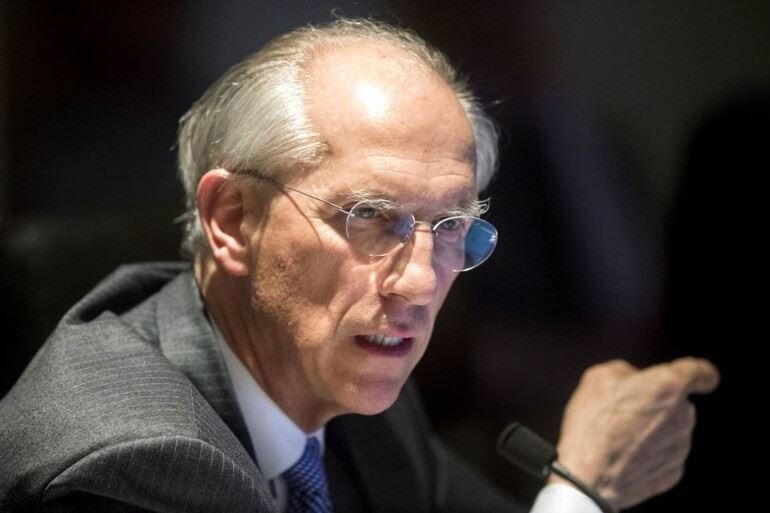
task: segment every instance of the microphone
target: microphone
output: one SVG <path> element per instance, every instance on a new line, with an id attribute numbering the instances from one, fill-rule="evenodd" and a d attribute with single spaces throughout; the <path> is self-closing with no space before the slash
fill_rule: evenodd
<path id="1" fill-rule="evenodd" d="M 578 479 L 557 461 L 558 454 L 554 446 L 518 422 L 514 422 L 505 428 L 498 439 L 497 448 L 498 452 L 509 461 L 530 474 L 541 479 L 547 478 L 552 472 L 570 482 L 595 503 L 603 513 L 615 513 L 611 505 L 596 492 Z"/>

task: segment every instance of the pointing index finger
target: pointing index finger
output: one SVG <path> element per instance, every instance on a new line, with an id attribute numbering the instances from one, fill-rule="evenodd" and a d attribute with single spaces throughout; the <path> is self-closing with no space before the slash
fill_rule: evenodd
<path id="1" fill-rule="evenodd" d="M 720 380 L 720 376 L 716 367 L 709 361 L 701 358 L 685 357 L 673 361 L 670 365 L 670 369 L 683 378 L 684 384 L 683 392 L 686 394 L 699 393 L 708 393 L 714 390 L 718 385 Z"/>

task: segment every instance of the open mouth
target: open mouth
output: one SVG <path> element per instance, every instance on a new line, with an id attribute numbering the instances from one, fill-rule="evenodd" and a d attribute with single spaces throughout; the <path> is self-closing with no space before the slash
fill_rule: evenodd
<path id="1" fill-rule="evenodd" d="M 388 356 L 400 356 L 409 352 L 413 343 L 413 338 L 409 337 L 393 337 L 382 335 L 358 335 L 354 337 L 358 346 L 375 353 Z"/>

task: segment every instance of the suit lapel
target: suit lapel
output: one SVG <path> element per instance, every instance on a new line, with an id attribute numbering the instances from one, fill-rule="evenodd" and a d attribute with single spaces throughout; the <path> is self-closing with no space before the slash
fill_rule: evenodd
<path id="1" fill-rule="evenodd" d="M 253 459 L 254 451 L 246 428 L 235 398 L 227 371 L 210 324 L 206 318 L 203 303 L 191 272 L 183 272 L 160 292 L 157 303 L 157 324 L 161 350 L 172 363 L 185 374 L 234 434 Z"/>

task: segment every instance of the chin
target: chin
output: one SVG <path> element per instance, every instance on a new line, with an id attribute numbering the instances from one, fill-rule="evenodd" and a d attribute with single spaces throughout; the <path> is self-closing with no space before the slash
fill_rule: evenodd
<path id="1" fill-rule="evenodd" d="M 405 380 L 399 380 L 398 382 L 388 381 L 375 382 L 353 385 L 351 388 L 352 396 L 347 398 L 348 409 L 351 413 L 355 413 L 365 415 L 375 415 L 381 413 L 389 408 L 396 401 L 403 386 Z"/>

